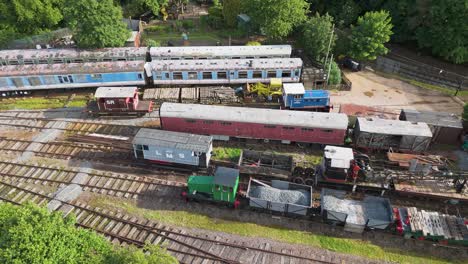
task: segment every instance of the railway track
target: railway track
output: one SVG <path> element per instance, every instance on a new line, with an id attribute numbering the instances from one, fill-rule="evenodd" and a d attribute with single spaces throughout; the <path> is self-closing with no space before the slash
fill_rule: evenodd
<path id="1" fill-rule="evenodd" d="M 243 244 L 225 240 L 221 237 L 208 235 L 200 236 L 190 234 L 185 230 L 175 229 L 156 222 L 136 218 L 132 216 L 92 207 L 83 203 L 64 202 L 55 210 L 66 216 L 73 212 L 76 216 L 77 226 L 84 228 L 91 229 L 108 237 L 113 241 L 123 244 L 131 244 L 142 247 L 145 242 L 160 245 L 164 245 L 170 253 L 174 255 L 181 263 L 227 263 L 231 264 L 244 263 L 284 263 L 288 262 L 303 263 L 339 263 L 312 256 L 306 251 L 297 252 L 292 249 L 274 248 L 268 243 L 255 246 L 247 246 Z M 16 185 L 4 180 L 0 180 L 0 200 L 18 205 L 31 201 L 42 206 L 53 200 L 51 196 L 27 187 L 20 183 Z"/>
<path id="2" fill-rule="evenodd" d="M 109 135 L 128 136 L 134 136 L 142 126 L 134 126 L 114 124 L 105 124 L 94 122 L 62 120 L 58 120 L 50 118 L 19 117 L 0 115 L 0 125 L 5 126 L 17 127 L 36 130 L 49 129 L 53 129 L 70 132 L 87 133 L 96 133 Z"/>
<path id="3" fill-rule="evenodd" d="M 81 173 L 80 171 L 60 168 L 47 166 L 43 166 L 0 160 L 0 179 L 8 179 L 23 183 L 47 185 L 54 187 L 58 187 L 74 183 L 82 187 L 84 191 L 88 191 L 100 194 L 128 198 L 136 199 L 142 196 L 177 197 L 182 191 L 185 186 L 186 174 L 174 173 L 170 174 L 171 180 L 160 178 L 168 178 L 169 173 L 162 173 L 153 177 L 145 177 L 108 173 Z M 175 181 L 171 179 L 180 178 L 180 181 Z"/>

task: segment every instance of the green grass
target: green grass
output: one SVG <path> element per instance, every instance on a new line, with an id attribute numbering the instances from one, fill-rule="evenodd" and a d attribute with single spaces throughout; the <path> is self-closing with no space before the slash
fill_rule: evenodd
<path id="1" fill-rule="evenodd" d="M 30 110 L 39 109 L 46 109 L 61 108 L 66 105 L 68 100 L 68 96 L 59 96 L 52 98 L 35 97 L 29 98 L 12 98 L 4 99 L 0 100 L 0 110 L 26 109 Z M 68 107 L 82 107 L 86 105 L 86 99 L 82 96 L 76 96 L 73 100 L 68 103 Z"/>
<path id="2" fill-rule="evenodd" d="M 156 41 L 160 41 L 162 42 L 172 40 L 180 40 L 182 39 L 181 34 L 183 33 L 175 32 L 171 32 L 169 33 L 145 33 L 145 39 L 151 39 Z M 221 41 L 221 39 L 217 34 L 208 32 L 190 32 L 188 35 L 189 41 L 191 40 L 204 41 L 215 41 L 213 42 Z"/>
<path id="3" fill-rule="evenodd" d="M 241 150 L 242 149 L 236 148 L 216 147 L 213 148 L 213 152 L 214 156 L 212 158 L 216 160 L 233 161 L 237 162 L 240 156 Z"/>
<path id="4" fill-rule="evenodd" d="M 377 246 L 365 241 L 353 239 L 331 237 L 312 233 L 292 230 L 276 227 L 264 226 L 255 224 L 211 218 L 204 215 L 182 211 L 152 210 L 138 208 L 134 202 L 127 202 L 120 199 L 102 197 L 91 200 L 89 204 L 102 208 L 117 208 L 125 210 L 130 214 L 142 216 L 165 224 L 216 231 L 251 237 L 261 237 L 289 243 L 301 244 L 330 250 L 336 252 L 355 255 L 373 259 L 414 264 L 419 263 L 423 264 L 430 263 L 452 263 L 441 259 L 432 258 L 429 256 L 418 256 L 398 249 L 384 248 Z"/>

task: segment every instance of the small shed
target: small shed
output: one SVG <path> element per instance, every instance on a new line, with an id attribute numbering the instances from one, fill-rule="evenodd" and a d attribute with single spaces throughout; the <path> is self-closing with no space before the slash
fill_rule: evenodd
<path id="1" fill-rule="evenodd" d="M 393 217 L 392 208 L 389 199 L 375 196 L 364 196 L 363 199 L 355 200 L 356 199 L 347 198 L 348 194 L 344 191 L 323 188 L 321 192 L 321 214 L 326 221 L 334 223 L 343 224 L 346 231 L 359 233 L 363 232 L 365 228 L 386 229 L 393 221 Z"/>
<path id="2" fill-rule="evenodd" d="M 433 134 L 432 141 L 437 143 L 448 144 L 460 144 L 460 137 L 463 132 L 463 125 L 462 121 L 459 116 L 450 113 L 436 112 L 424 111 L 420 111 L 408 109 L 401 110 L 399 119 L 402 120 L 414 122 L 423 122 L 428 124 Z"/>
<path id="3" fill-rule="evenodd" d="M 187 165 L 205 168 L 208 167 L 211 155 L 212 147 L 212 137 L 192 134 L 143 128 L 139 130 L 132 142 L 134 150 L 134 154 L 136 158 L 140 158 L 159 163 L 168 164 L 176 164 Z"/>
<path id="4" fill-rule="evenodd" d="M 95 96 L 97 103 L 99 111 L 132 111 L 136 110 L 139 102 L 138 95 L 138 87 L 99 87 L 96 91 Z"/>
<path id="5" fill-rule="evenodd" d="M 354 138 L 355 146 L 361 148 L 388 150 L 390 148 L 397 150 L 416 152 L 422 152 L 428 149 L 431 143 L 432 133 L 429 127 L 426 123 L 422 123 L 397 120 L 391 120 L 376 118 L 364 118 L 358 117 L 357 120 L 354 131 Z"/>
<path id="6" fill-rule="evenodd" d="M 346 181 L 348 175 L 348 171 L 354 158 L 354 154 L 352 149 L 348 148 L 332 146 L 326 146 L 324 149 L 324 156 L 321 165 L 321 171 L 325 177 L 329 180 L 334 181 Z"/>

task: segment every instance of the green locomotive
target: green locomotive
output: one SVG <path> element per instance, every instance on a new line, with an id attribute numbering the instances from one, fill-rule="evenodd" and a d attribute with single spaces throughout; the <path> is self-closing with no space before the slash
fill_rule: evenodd
<path id="1" fill-rule="evenodd" d="M 187 182 L 188 188 L 188 192 L 184 192 L 182 195 L 188 199 L 210 201 L 220 203 L 227 204 L 236 208 L 238 207 L 240 202 L 237 199 L 237 194 L 239 183 L 239 170 L 225 167 L 217 167 L 214 176 L 190 176 Z"/>

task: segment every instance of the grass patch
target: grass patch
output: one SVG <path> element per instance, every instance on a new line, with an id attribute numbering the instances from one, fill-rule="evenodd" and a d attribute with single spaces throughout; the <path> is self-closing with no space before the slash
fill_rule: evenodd
<path id="1" fill-rule="evenodd" d="M 34 97 L 12 98 L 4 99 L 0 100 L 0 110 L 29 109 L 27 110 L 42 109 L 46 109 L 61 108 L 66 105 L 69 107 L 82 107 L 86 105 L 87 100 L 82 96 L 77 96 L 70 101 L 68 101 L 68 96 L 59 96 L 51 98 L 38 97 Z"/>
<path id="2" fill-rule="evenodd" d="M 134 202 L 129 202 L 113 198 L 101 197 L 90 200 L 90 205 L 102 208 L 117 208 L 125 210 L 130 214 L 139 215 L 166 224 L 191 228 L 196 228 L 217 231 L 251 237 L 261 237 L 289 243 L 301 244 L 326 249 L 337 252 L 355 255 L 374 259 L 404 263 L 409 263 L 413 264 L 418 263 L 424 264 L 429 263 L 452 263 L 450 262 L 425 256 L 417 256 L 401 250 L 383 248 L 361 240 L 342 238 L 338 238 L 275 227 L 264 226 L 251 223 L 246 223 L 234 221 L 230 221 L 212 218 L 199 214 L 182 211 L 152 210 L 138 208 Z"/>
<path id="3" fill-rule="evenodd" d="M 213 150 L 213 159 L 217 160 L 232 161 L 237 162 L 239 159 L 241 151 L 241 149 L 237 148 L 218 147 L 214 147 Z"/>

